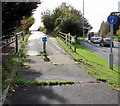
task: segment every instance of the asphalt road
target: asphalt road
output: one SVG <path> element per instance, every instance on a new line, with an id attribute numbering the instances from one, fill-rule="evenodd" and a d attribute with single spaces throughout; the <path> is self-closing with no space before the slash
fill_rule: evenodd
<path id="1" fill-rule="evenodd" d="M 86 48 L 97 55 L 107 60 L 108 61 L 109 61 L 110 47 L 102 47 L 98 45 L 100 44 L 94 44 L 89 41 L 87 41 L 84 43 Z M 118 55 L 119 51 L 118 53 L 119 49 L 119 46 L 120 44 L 116 42 L 114 42 L 113 53 L 114 58 L 113 63 L 119 66 L 120 66 L 120 64 L 118 62 Z"/>

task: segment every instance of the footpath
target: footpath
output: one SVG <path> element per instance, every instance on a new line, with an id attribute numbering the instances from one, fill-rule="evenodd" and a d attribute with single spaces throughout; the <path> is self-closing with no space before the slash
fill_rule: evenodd
<path id="1" fill-rule="evenodd" d="M 27 80 L 34 81 L 54 81 L 58 80 L 59 81 L 75 81 L 75 84 L 71 85 L 67 85 L 41 86 L 34 86 L 24 87 L 17 90 L 12 96 L 11 100 L 11 104 L 118 104 L 118 93 L 115 91 L 110 87 L 103 83 L 97 83 L 97 81 L 86 73 L 85 71 L 79 68 L 75 62 L 75 61 L 70 58 L 65 52 L 61 46 L 57 41 L 56 39 L 52 37 L 48 37 L 47 46 L 47 52 L 49 56 L 50 60 L 51 61 L 46 61 L 44 57 L 45 56 L 41 56 L 40 52 L 42 49 L 42 41 L 43 33 L 34 33 L 29 37 L 32 38 L 34 35 L 34 39 L 29 39 L 28 40 L 27 49 L 28 47 L 28 54 L 26 64 L 23 68 L 22 71 L 23 71 L 21 76 L 25 79 Z"/>

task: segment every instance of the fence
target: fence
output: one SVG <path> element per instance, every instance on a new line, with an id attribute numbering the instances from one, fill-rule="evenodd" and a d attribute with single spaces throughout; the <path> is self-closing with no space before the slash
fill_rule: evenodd
<path id="1" fill-rule="evenodd" d="M 66 34 L 61 32 L 59 32 L 59 36 L 72 50 L 72 46 L 74 48 L 74 52 L 76 52 L 76 44 L 75 46 L 76 42 L 76 35 L 74 36 L 70 35 L 70 33 Z"/>
<path id="2" fill-rule="evenodd" d="M 18 37 L 21 36 L 22 36 L 22 37 L 24 41 L 24 37 L 23 32 L 24 31 L 17 33 L 12 33 L 9 37 L 7 36 L 2 36 L 2 38 L 0 38 L 0 49 L 9 45 L 15 42 L 16 50 L 17 53 L 18 51 Z"/>

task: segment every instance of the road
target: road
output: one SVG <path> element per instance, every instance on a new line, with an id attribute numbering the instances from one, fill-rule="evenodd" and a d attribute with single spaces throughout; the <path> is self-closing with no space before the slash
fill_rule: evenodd
<path id="1" fill-rule="evenodd" d="M 110 47 L 100 47 L 99 44 L 94 44 L 89 41 L 87 41 L 84 43 L 86 48 L 97 55 L 107 60 L 108 61 L 109 61 Z M 114 58 L 113 63 L 119 66 L 120 66 L 120 64 L 118 64 L 118 55 L 119 43 L 115 42 L 114 41 L 113 54 Z"/>

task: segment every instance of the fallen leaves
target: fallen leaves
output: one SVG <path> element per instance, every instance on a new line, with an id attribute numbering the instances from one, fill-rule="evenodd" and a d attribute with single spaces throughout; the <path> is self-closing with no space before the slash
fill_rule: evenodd
<path id="1" fill-rule="evenodd" d="M 120 88 L 116 88 L 112 89 L 120 92 Z"/>
<path id="2" fill-rule="evenodd" d="M 10 92 L 14 92 L 21 87 L 16 84 L 12 84 L 9 89 Z"/>

